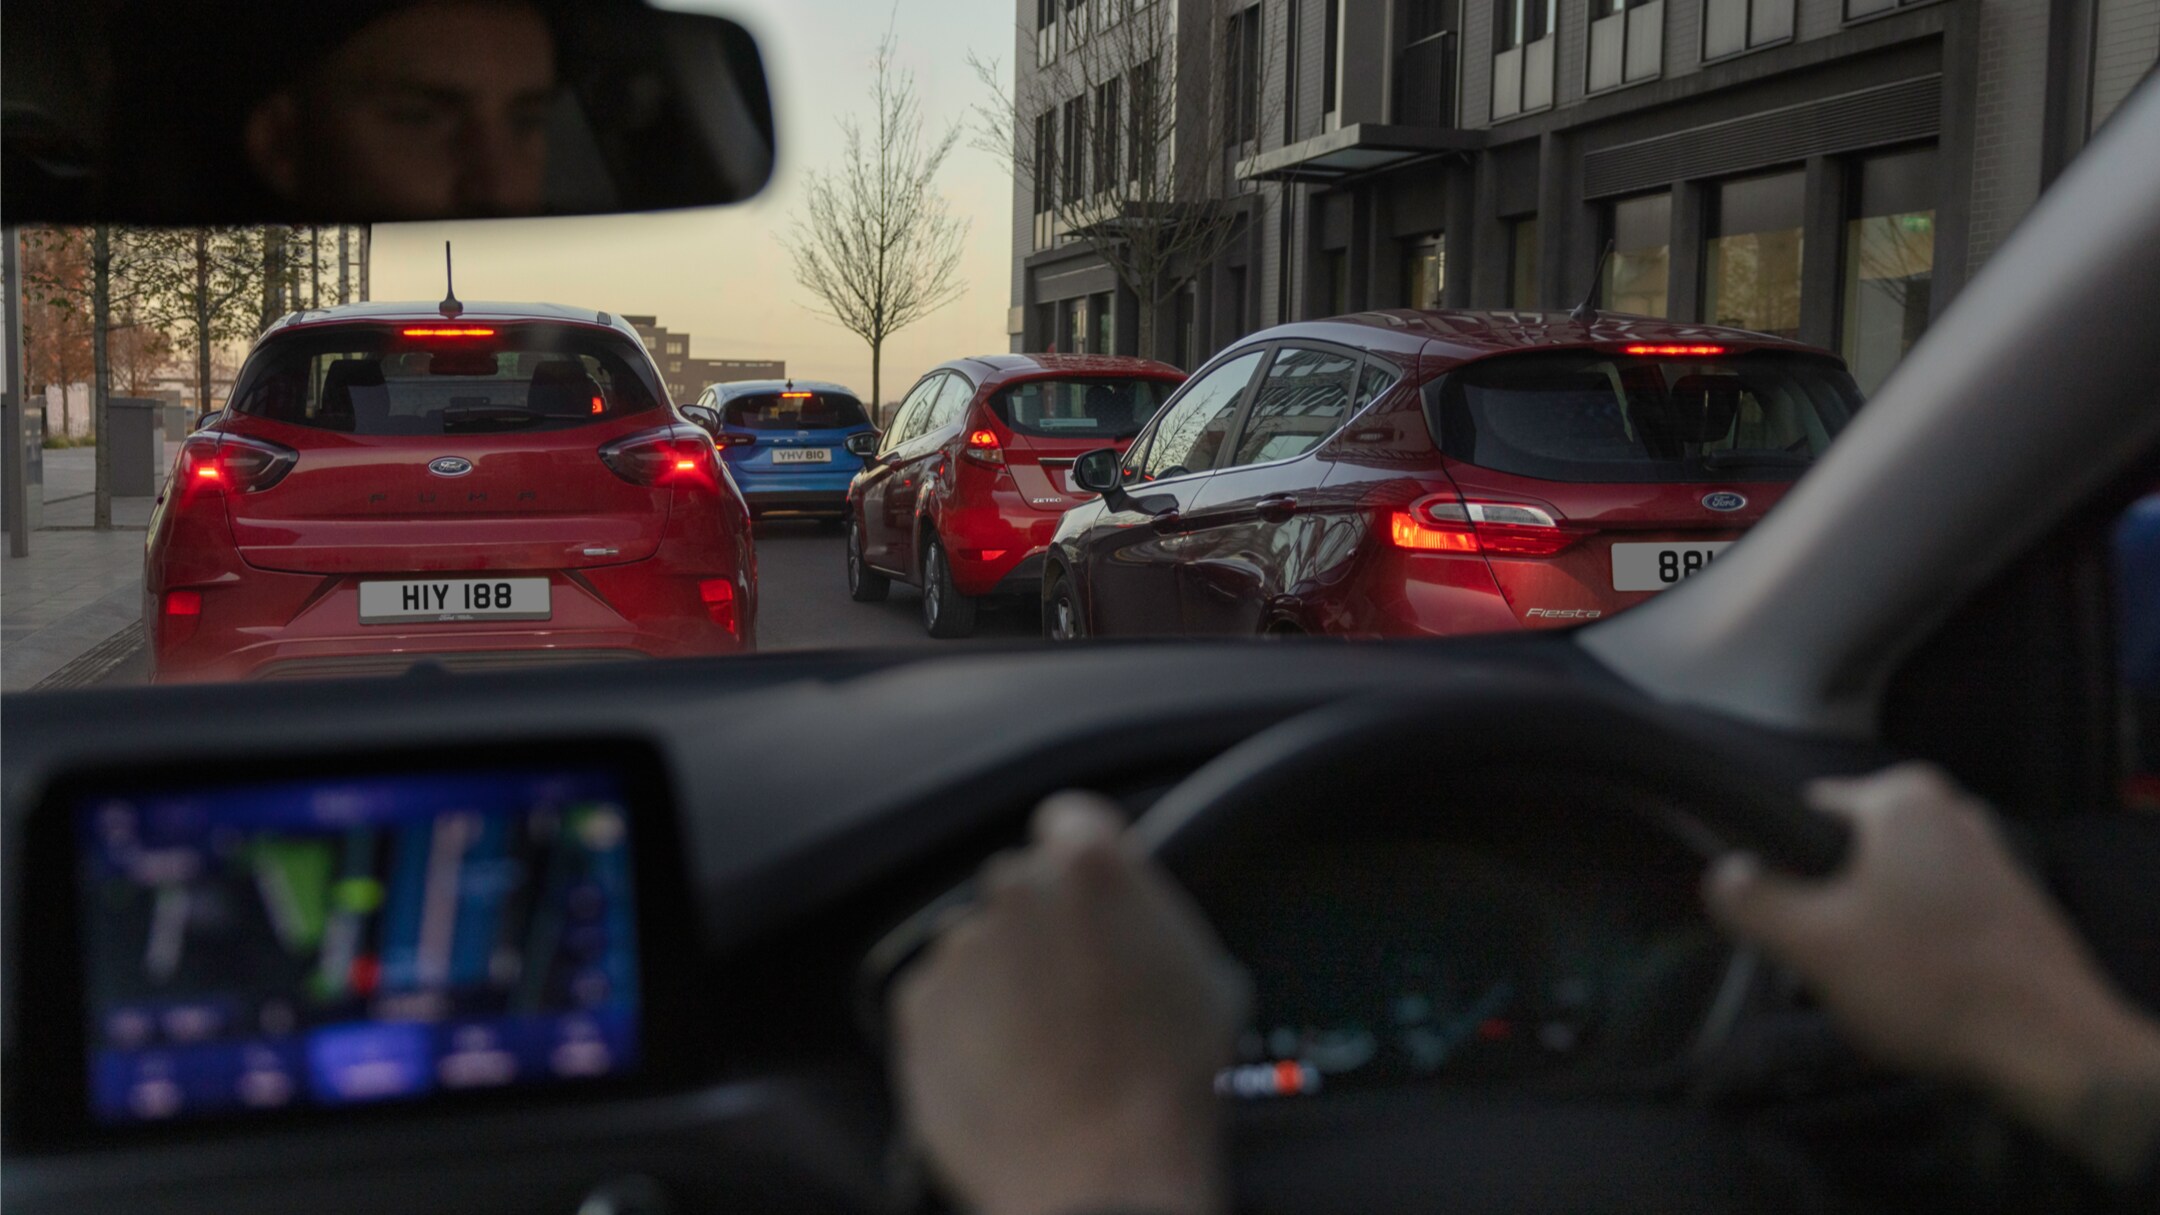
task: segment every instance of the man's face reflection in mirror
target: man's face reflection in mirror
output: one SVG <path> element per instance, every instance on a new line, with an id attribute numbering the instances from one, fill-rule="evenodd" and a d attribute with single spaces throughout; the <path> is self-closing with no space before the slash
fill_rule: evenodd
<path id="1" fill-rule="evenodd" d="M 514 0 L 425 0 L 390 11 L 344 40 L 291 89 L 266 99 L 249 114 L 245 131 L 247 156 L 268 187 L 310 214 L 381 219 L 535 214 L 543 210 L 548 148 L 548 113 L 558 93 L 554 36 L 538 10 Z"/>

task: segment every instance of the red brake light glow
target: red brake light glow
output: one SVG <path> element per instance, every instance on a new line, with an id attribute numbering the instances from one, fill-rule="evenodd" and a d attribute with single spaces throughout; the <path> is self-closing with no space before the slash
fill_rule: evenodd
<path id="1" fill-rule="evenodd" d="M 1546 508 L 1524 504 L 1498 503 L 1462 503 L 1449 496 L 1437 496 L 1416 502 L 1407 510 L 1394 510 L 1389 523 L 1389 540 L 1396 547 L 1412 551 L 1475 554 L 1509 557 L 1549 557 L 1566 550 L 1583 539 L 1587 531 L 1562 526 Z"/>
<path id="2" fill-rule="evenodd" d="M 1709 344 L 1637 344 L 1624 347 L 1624 353 L 1631 356 L 1674 357 L 1701 357 L 1720 356 L 1727 353 L 1727 348 L 1721 345 Z"/>
<path id="3" fill-rule="evenodd" d="M 984 466 L 1001 467 L 1007 462 L 997 434 L 987 428 L 975 430 L 968 435 L 962 454 L 965 458 Z"/>
<path id="4" fill-rule="evenodd" d="M 737 621 L 735 601 L 735 588 L 733 582 L 725 578 L 701 580 L 698 585 L 701 599 L 711 619 L 732 634 L 737 632 Z"/>
<path id="5" fill-rule="evenodd" d="M 1414 551 L 1472 553 L 1480 552 L 1477 536 L 1466 527 L 1460 529 L 1434 526 L 1407 511 L 1395 511 L 1392 516 L 1390 538 L 1396 547 Z"/>
<path id="6" fill-rule="evenodd" d="M 201 615 L 202 599 L 200 591 L 186 590 L 167 591 L 164 601 L 165 614 L 169 616 L 182 617 L 192 617 Z"/>
<path id="7" fill-rule="evenodd" d="M 705 433 L 688 426 L 666 426 L 620 439 L 599 449 L 598 456 L 614 474 L 634 484 L 652 486 L 715 487 L 719 481 L 716 452 L 712 441 Z"/>
<path id="8" fill-rule="evenodd" d="M 604 399 L 598 395 L 594 395 L 591 399 L 590 406 L 590 410 L 593 415 L 599 415 L 605 413 L 605 406 Z"/>
<path id="9" fill-rule="evenodd" d="M 213 464 L 202 464 L 195 469 L 195 475 L 198 479 L 214 481 L 221 479 L 221 471 Z"/>
<path id="10" fill-rule="evenodd" d="M 497 330 L 490 327 L 409 327 L 401 330 L 402 336 L 409 338 L 466 338 L 491 337 L 496 335 Z"/>

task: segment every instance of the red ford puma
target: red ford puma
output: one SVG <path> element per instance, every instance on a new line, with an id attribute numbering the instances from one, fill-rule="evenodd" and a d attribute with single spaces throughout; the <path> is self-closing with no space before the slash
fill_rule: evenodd
<path id="1" fill-rule="evenodd" d="M 426 659 L 456 669 L 587 659 L 710 654 L 749 649 L 755 642 L 756 571 L 747 510 L 707 434 L 678 416 L 633 329 L 607 314 L 536 304 L 472 304 L 460 310 L 424 304 L 368 304 L 290 315 L 264 333 L 241 368 L 229 408 L 187 439 L 152 524 L 145 569 L 145 613 L 156 679 L 174 681 L 394 672 Z"/>

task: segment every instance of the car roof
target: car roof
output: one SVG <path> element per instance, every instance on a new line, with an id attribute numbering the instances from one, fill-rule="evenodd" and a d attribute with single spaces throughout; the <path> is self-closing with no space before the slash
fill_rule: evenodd
<path id="1" fill-rule="evenodd" d="M 1711 342 L 1743 349 L 1781 349 L 1827 355 L 1828 351 L 1771 335 L 1726 327 L 1603 311 L 1579 321 L 1569 312 L 1386 309 L 1361 312 L 1320 320 L 1293 322 L 1250 334 L 1234 345 L 1299 337 L 1329 341 L 1371 350 L 1462 361 L 1508 352 L 1576 348 L 1620 342 L 1691 344 Z"/>
<path id="2" fill-rule="evenodd" d="M 860 401 L 860 394 L 845 386 L 836 383 L 803 379 L 761 379 L 717 382 L 706 385 L 725 398 L 762 393 L 775 393 L 785 391 L 804 391 L 853 397 Z"/>
<path id="3" fill-rule="evenodd" d="M 960 370 L 980 385 L 988 386 L 1011 380 L 1051 375 L 1138 376 L 1152 378 L 1184 377 L 1186 373 L 1177 367 L 1160 361 L 1124 356 L 1044 353 L 992 353 L 952 360 L 939 366 L 939 370 Z"/>

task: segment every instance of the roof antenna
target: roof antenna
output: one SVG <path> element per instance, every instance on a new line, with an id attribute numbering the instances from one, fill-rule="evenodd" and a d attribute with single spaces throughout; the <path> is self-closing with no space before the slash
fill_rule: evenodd
<path id="1" fill-rule="evenodd" d="M 439 307 L 441 314 L 447 319 L 456 319 L 464 310 L 464 305 L 455 297 L 452 272 L 451 241 L 445 240 L 445 251 L 446 295 Z"/>
<path id="2" fill-rule="evenodd" d="M 1598 298 L 1607 264 L 1614 250 L 1614 241 L 1608 239 L 1599 258 L 1590 288 L 1582 302 L 1570 312 L 1570 318 L 1577 323 L 1586 324 L 1592 323 L 1599 319 L 1598 311 L 1594 305 Z"/>

